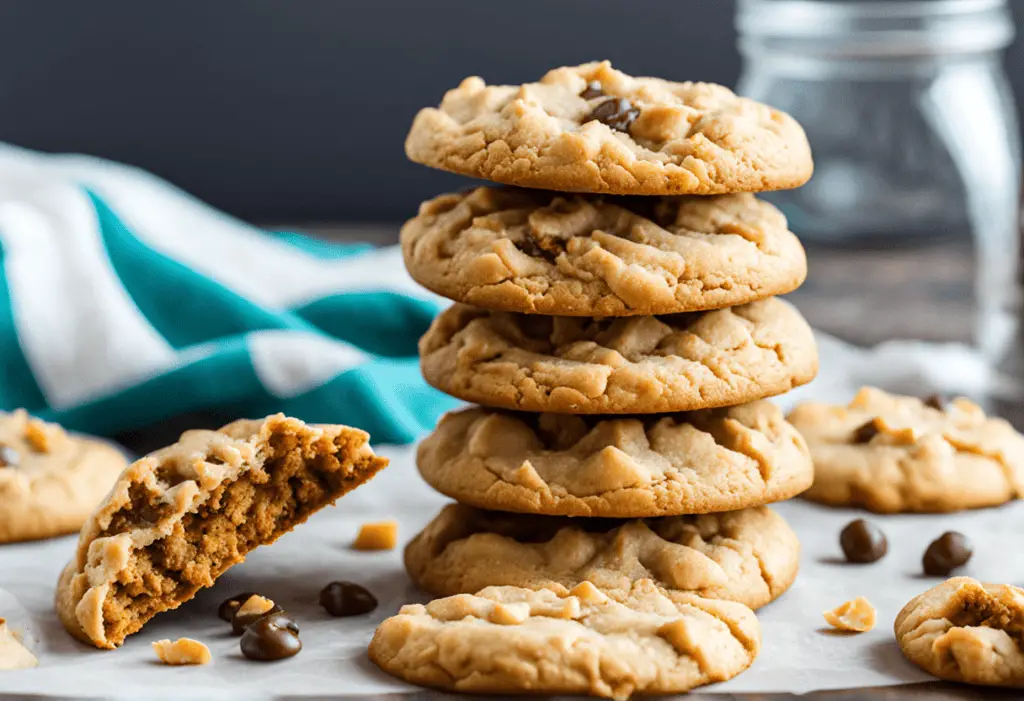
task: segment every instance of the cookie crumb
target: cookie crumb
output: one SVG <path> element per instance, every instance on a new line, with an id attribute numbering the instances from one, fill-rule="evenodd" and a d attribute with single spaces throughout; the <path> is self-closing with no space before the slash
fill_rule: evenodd
<path id="1" fill-rule="evenodd" d="M 823 612 L 823 616 L 827 622 L 838 630 L 854 632 L 866 632 L 871 630 L 876 622 L 876 609 L 865 597 L 860 596 L 855 599 L 844 603 L 833 610 Z"/>
<path id="2" fill-rule="evenodd" d="M 257 595 L 252 595 L 242 603 L 236 611 L 235 616 L 257 615 L 261 615 L 270 611 L 276 603 L 270 599 Z"/>
<path id="3" fill-rule="evenodd" d="M 351 547 L 356 550 L 393 550 L 397 545 L 398 523 L 392 519 L 385 521 L 364 523 Z"/>
<path id="4" fill-rule="evenodd" d="M 190 638 L 181 638 L 173 642 L 167 639 L 160 640 L 151 644 L 160 661 L 168 665 L 205 665 L 211 661 L 212 657 L 210 650 L 205 644 Z"/>
<path id="5" fill-rule="evenodd" d="M 0 618 L 0 670 L 26 669 L 38 666 L 38 661 L 34 654 L 26 648 L 17 634 L 8 628 L 5 619 Z"/>

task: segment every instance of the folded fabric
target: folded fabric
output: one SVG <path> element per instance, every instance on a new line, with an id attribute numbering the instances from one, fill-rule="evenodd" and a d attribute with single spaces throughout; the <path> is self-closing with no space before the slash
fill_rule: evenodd
<path id="1" fill-rule="evenodd" d="M 280 410 L 308 421 L 345 423 L 367 429 L 377 442 L 407 443 L 427 431 L 455 401 L 426 386 L 419 373 L 416 344 L 441 304 L 406 276 L 399 249 L 327 243 L 292 234 L 271 234 L 229 217 L 142 170 L 84 156 L 53 156 L 0 145 L 0 410 L 22 408 L 73 429 L 107 435 L 149 425 L 182 413 L 207 411 L 230 416 L 257 416 Z"/>

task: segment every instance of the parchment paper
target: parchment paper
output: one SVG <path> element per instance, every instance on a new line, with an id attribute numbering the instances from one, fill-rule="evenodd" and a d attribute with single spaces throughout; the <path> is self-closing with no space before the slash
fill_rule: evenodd
<path id="1" fill-rule="evenodd" d="M 0 673 L 0 692 L 66 697 L 232 699 L 248 701 L 285 696 L 364 697 L 374 694 L 411 692 L 417 689 L 382 674 L 366 658 L 365 649 L 376 625 L 405 603 L 428 600 L 406 580 L 400 552 L 356 553 L 348 547 L 361 522 L 393 517 L 400 521 L 402 545 L 447 501 L 424 485 L 413 466 L 413 448 L 382 448 L 393 463 L 381 475 L 272 546 L 260 549 L 181 609 L 160 615 L 115 652 L 96 651 L 74 641 L 64 632 L 51 608 L 54 585 L 76 542 L 70 537 L 32 544 L 0 546 L 0 615 L 23 632 L 41 662 L 37 669 Z M 763 628 L 763 649 L 751 669 L 730 682 L 702 689 L 709 692 L 802 692 L 926 681 L 931 678 L 906 661 L 895 644 L 891 627 L 896 614 L 910 598 L 941 581 L 920 575 L 922 553 L 929 542 L 946 530 L 957 529 L 973 539 L 977 552 L 963 572 L 984 580 L 1022 584 L 1024 571 L 1020 533 L 1024 532 L 1024 503 L 955 515 L 870 517 L 888 534 L 889 555 L 875 565 L 844 565 L 838 543 L 839 529 L 863 512 L 823 508 L 796 499 L 776 506 L 802 539 L 801 572 L 793 588 L 779 600 L 757 612 Z M 245 589 L 258 591 L 280 603 L 301 625 L 304 650 L 293 659 L 271 664 L 249 662 L 240 655 L 238 641 L 215 613 L 220 601 Z M 785 399 L 784 404 L 814 394 L 846 399 L 878 362 L 823 339 L 823 379 Z M 381 607 L 364 617 L 332 619 L 315 603 L 320 588 L 336 578 L 362 583 L 377 595 Z M 859 595 L 867 596 L 879 609 L 877 628 L 861 635 L 831 633 L 821 613 Z M 215 660 L 206 667 L 171 668 L 158 664 L 149 644 L 157 639 L 194 637 L 209 644 Z M 944 355 L 915 347 L 899 353 L 924 353 L 909 368 Z M 989 380 L 981 368 L 972 380 L 977 385 Z"/>

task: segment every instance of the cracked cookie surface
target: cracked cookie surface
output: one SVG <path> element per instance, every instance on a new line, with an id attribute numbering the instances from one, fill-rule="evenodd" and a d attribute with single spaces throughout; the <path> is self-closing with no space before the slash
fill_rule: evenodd
<path id="1" fill-rule="evenodd" d="M 765 506 L 724 513 L 639 520 L 565 518 L 487 511 L 460 504 L 449 505 L 405 548 L 405 565 L 413 581 L 433 595 L 446 596 L 461 593 L 473 593 L 488 586 L 504 585 L 564 592 L 586 580 L 614 598 L 627 596 L 636 580 L 649 579 L 671 596 L 680 592 L 739 602 L 756 609 L 778 597 L 792 584 L 798 569 L 800 549 L 798 538 L 781 517 Z"/>
<path id="2" fill-rule="evenodd" d="M 807 273 L 804 250 L 778 210 L 748 194 L 707 197 L 625 198 L 572 196 L 544 191 L 481 187 L 466 193 L 440 196 L 421 204 L 419 215 L 404 225 L 401 238 L 406 265 L 412 276 L 429 289 L 457 301 L 495 310 L 562 316 L 620 316 L 666 314 L 733 306 L 792 291 L 802 283 Z"/>
<path id="3" fill-rule="evenodd" d="M 278 414 L 262 420 L 241 420 L 216 431 L 187 431 L 177 443 L 132 463 L 122 474 L 108 497 L 82 528 L 76 553 L 60 577 L 55 604 L 62 623 L 75 638 L 100 648 L 115 648 L 154 616 L 190 600 L 200 588 L 211 586 L 225 570 L 242 561 L 253 548 L 272 542 L 345 493 L 368 480 L 388 462 L 372 453 L 366 432 L 344 426 L 315 426 Z"/>
<path id="4" fill-rule="evenodd" d="M 422 476 L 432 487 L 461 503 L 485 509 L 547 515 L 622 518 L 641 518 L 734 510 L 791 498 L 808 487 L 813 479 L 812 464 L 802 437 L 771 402 L 761 401 L 727 408 L 669 415 L 616 418 L 506 412 L 476 407 L 447 414 L 418 448 L 417 463 Z"/>
<path id="5" fill-rule="evenodd" d="M 945 680 L 983 685 L 1024 687 L 1024 590 L 1012 585 L 983 583 L 969 577 L 954 577 L 912 599 L 897 616 L 894 629 L 899 646 L 908 659 L 935 676 Z"/>
<path id="6" fill-rule="evenodd" d="M 433 601 L 426 605 L 408 605 L 379 626 L 369 646 L 369 658 L 387 673 L 421 686 L 472 693 L 588 694 L 626 700 L 632 693 L 676 693 L 733 677 L 749 667 L 760 649 L 760 627 L 752 611 L 741 604 L 683 595 L 670 600 L 648 580 L 640 580 L 626 599 L 614 601 L 587 582 L 565 593 L 509 587 L 488 587 L 475 595 L 463 594 Z"/>
<path id="7" fill-rule="evenodd" d="M 987 417 L 981 408 L 966 399 L 957 399 L 937 409 L 914 397 L 893 395 L 874 388 L 862 388 L 847 406 L 812 403 L 801 404 L 790 413 L 789 421 L 805 436 L 815 465 L 815 484 L 803 495 L 809 499 L 830 505 L 863 507 L 879 513 L 916 512 L 946 512 L 1001 504 L 1024 495 L 1024 438 L 1004 419 Z"/>
<path id="8" fill-rule="evenodd" d="M 20 409 L 12 413 L 0 413 L 0 543 L 42 539 L 77 532 L 104 498 L 128 463 L 122 452 L 107 443 L 67 434 L 60 426 L 37 420 Z"/>
<path id="9" fill-rule="evenodd" d="M 790 304 L 773 298 L 736 307 L 688 314 L 602 319 L 540 316 L 489 311 L 458 303 L 440 314 L 420 341 L 421 366 L 426 381 L 445 393 L 470 402 L 507 409 L 588 414 L 618 414 L 684 411 L 730 405 L 781 394 L 814 378 L 818 365 L 817 349 L 809 325 Z"/>
<path id="10" fill-rule="evenodd" d="M 406 139 L 406 154 L 414 162 L 500 183 L 561 191 L 635 195 L 716 194 L 797 188 L 811 177 L 813 166 L 810 149 L 802 127 L 788 114 L 734 94 L 730 89 L 709 83 L 677 82 L 625 75 L 604 61 L 550 70 L 540 81 L 517 86 L 489 86 L 479 77 L 470 77 L 445 95 L 439 107 L 420 110 Z"/>

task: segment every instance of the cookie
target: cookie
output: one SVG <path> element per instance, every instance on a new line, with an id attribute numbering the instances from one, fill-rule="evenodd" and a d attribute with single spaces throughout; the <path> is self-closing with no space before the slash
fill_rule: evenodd
<path id="1" fill-rule="evenodd" d="M 445 95 L 439 107 L 420 110 L 405 143 L 407 156 L 416 163 L 506 184 L 562 191 L 638 195 L 716 194 L 797 188 L 811 177 L 813 166 L 810 149 L 802 127 L 787 114 L 735 94 L 727 88 L 712 84 L 632 77 L 614 69 L 607 61 L 551 70 L 538 82 L 515 86 L 489 86 L 479 77 L 470 77 Z"/>
<path id="2" fill-rule="evenodd" d="M 0 671 L 32 668 L 38 666 L 38 661 L 34 654 L 26 648 L 19 636 L 9 628 L 5 620 L 0 617 Z"/>
<path id="3" fill-rule="evenodd" d="M 945 680 L 995 686 L 1024 687 L 1024 641 L 1021 636 L 1024 625 L 1024 590 L 1014 586 L 1002 584 L 984 584 L 970 577 L 956 577 L 948 580 L 912 599 L 897 616 L 894 628 L 899 647 L 907 658 L 931 674 Z"/>
<path id="4" fill-rule="evenodd" d="M 439 596 L 476 592 L 488 586 L 505 585 L 565 592 L 586 580 L 617 599 L 628 593 L 638 579 L 649 579 L 671 596 L 681 591 L 709 598 L 737 601 L 754 609 L 765 605 L 786 591 L 797 575 L 800 547 L 797 537 L 781 517 L 765 506 L 725 513 L 640 520 L 577 519 L 486 511 L 463 505 L 449 505 L 405 548 L 405 565 L 413 581 L 432 594 Z"/>
<path id="5" fill-rule="evenodd" d="M 863 388 L 846 407 L 811 402 L 795 407 L 788 419 L 806 438 L 815 466 L 815 483 L 803 496 L 828 505 L 861 507 L 880 513 L 917 512 L 945 512 L 1003 504 L 1024 494 L 1024 438 L 1005 420 L 987 417 L 980 407 L 965 399 L 957 399 L 940 408 L 916 398 L 893 395 L 874 388 Z"/>
<path id="6" fill-rule="evenodd" d="M 48 538 L 77 532 L 103 499 L 128 463 L 121 452 L 107 443 L 69 435 L 59 426 L 30 417 L 25 411 L 19 410 L 12 413 L 0 413 L 0 543 L 5 543 Z"/>
<path id="7" fill-rule="evenodd" d="M 126 468 L 110 495 L 82 529 L 76 554 L 60 578 L 55 604 L 62 623 L 75 638 L 100 648 L 115 648 L 157 614 L 181 605 L 260 545 L 271 543 L 326 505 L 369 479 L 388 462 L 374 455 L 365 432 L 343 426 L 313 426 L 279 414 L 263 420 L 234 422 L 217 431 L 188 431 L 178 443 L 149 455 Z"/>
<path id="8" fill-rule="evenodd" d="M 733 306 L 792 291 L 801 285 L 806 275 L 806 257 L 797 237 L 788 230 L 785 217 L 771 205 L 747 194 L 706 197 L 624 198 L 565 195 L 545 191 L 482 187 L 465 193 L 440 196 L 421 205 L 419 215 L 404 225 L 401 237 L 406 266 L 414 278 L 429 289 L 454 300 L 496 310 L 563 316 L 621 316 L 666 314 Z"/>
<path id="9" fill-rule="evenodd" d="M 803 438 L 784 419 L 782 412 L 770 402 L 762 401 L 727 408 L 672 415 L 615 418 L 505 412 L 476 407 L 448 414 L 418 448 L 417 461 L 421 474 L 432 487 L 459 502 L 486 509 L 548 515 L 623 518 L 641 518 L 734 510 L 794 497 L 809 486 L 813 478 L 812 464 Z"/>
<path id="10" fill-rule="evenodd" d="M 678 315 L 599 319 L 539 316 L 490 311 L 459 304 L 440 313 L 420 342 L 421 368 L 428 383 L 453 397 L 488 406 L 528 411 L 591 414 L 663 413 L 732 405 L 783 393 L 812 379 L 817 372 L 818 360 L 813 334 L 802 316 L 786 302 L 773 298 L 737 307 Z"/>
<path id="11" fill-rule="evenodd" d="M 624 699 L 635 693 L 676 693 L 733 677 L 749 667 L 760 649 L 760 627 L 752 611 L 742 604 L 706 599 L 691 594 L 669 599 L 648 580 L 640 580 L 626 600 L 614 601 L 587 582 L 568 592 L 491 586 L 474 595 L 463 594 L 433 601 L 426 605 L 408 605 L 379 626 L 369 646 L 369 658 L 387 673 L 421 686 L 470 693 L 529 694 L 586 694 Z"/>

